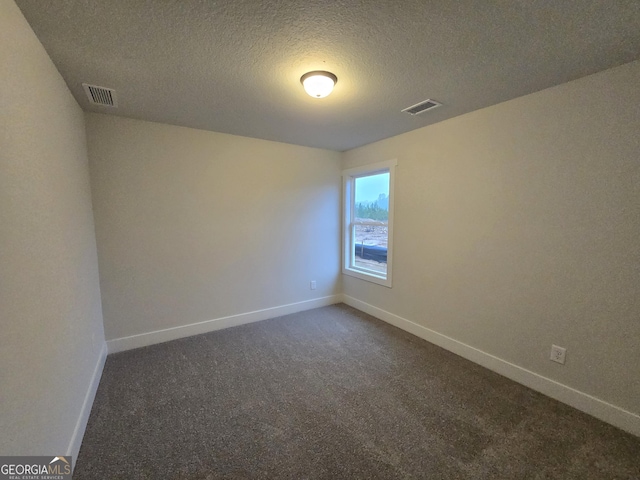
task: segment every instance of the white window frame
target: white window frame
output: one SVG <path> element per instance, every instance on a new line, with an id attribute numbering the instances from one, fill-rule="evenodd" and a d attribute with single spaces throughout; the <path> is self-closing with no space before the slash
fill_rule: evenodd
<path id="1" fill-rule="evenodd" d="M 392 284 L 393 231 L 395 169 L 397 165 L 396 159 L 344 170 L 342 175 L 343 179 L 343 250 L 342 273 L 354 277 L 391 288 Z M 389 205 L 388 228 L 387 261 L 387 272 L 386 277 L 375 271 L 355 266 L 355 224 L 355 178 L 389 172 Z M 366 222 L 358 222 L 358 225 L 366 225 Z"/>

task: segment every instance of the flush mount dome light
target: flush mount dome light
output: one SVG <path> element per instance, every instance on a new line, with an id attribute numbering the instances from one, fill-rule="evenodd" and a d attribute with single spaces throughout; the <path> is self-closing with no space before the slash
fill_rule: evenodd
<path id="1" fill-rule="evenodd" d="M 324 71 L 312 71 L 303 75 L 300 80 L 306 92 L 311 96 L 315 98 L 322 98 L 328 96 L 332 91 L 337 81 L 337 77 L 332 73 Z"/>

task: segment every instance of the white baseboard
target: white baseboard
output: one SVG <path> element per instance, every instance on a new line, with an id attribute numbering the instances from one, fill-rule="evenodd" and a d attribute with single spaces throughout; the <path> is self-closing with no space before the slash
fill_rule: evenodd
<path id="1" fill-rule="evenodd" d="M 343 295 L 343 302 L 349 305 L 445 349 L 510 379 L 564 403 L 639 437 L 640 435 L 640 415 L 628 411 L 607 402 L 506 361 L 468 345 L 391 313 L 347 295 Z"/>
<path id="2" fill-rule="evenodd" d="M 342 294 L 305 301 L 239 314 L 201 322 L 119 338 L 107 341 L 108 350 L 110 354 L 178 339 L 222 329 L 259 321 L 342 302 Z"/>
<path id="3" fill-rule="evenodd" d="M 78 419 L 71 439 L 66 454 L 72 456 L 73 464 L 73 469 L 75 467 L 83 438 L 90 414 L 95 397 L 102 374 L 107 356 L 107 346 L 105 342 L 102 348 L 97 362 L 94 368 L 93 374 L 83 402 L 79 418 Z"/>

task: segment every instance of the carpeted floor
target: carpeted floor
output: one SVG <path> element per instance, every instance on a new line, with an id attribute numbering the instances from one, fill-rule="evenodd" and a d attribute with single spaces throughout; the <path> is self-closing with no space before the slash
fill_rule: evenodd
<path id="1" fill-rule="evenodd" d="M 93 479 L 416 479 L 640 479 L 640 439 L 548 398 L 345 305 L 337 305 L 108 356 L 74 474 L 74 480 Z"/>

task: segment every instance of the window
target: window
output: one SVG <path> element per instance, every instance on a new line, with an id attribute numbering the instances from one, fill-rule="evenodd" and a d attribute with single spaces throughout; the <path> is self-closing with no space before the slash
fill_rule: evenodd
<path id="1" fill-rule="evenodd" d="M 344 206 L 343 273 L 354 277 L 391 287 L 392 259 L 393 196 L 394 174 L 396 160 L 343 171 L 344 193 Z"/>

